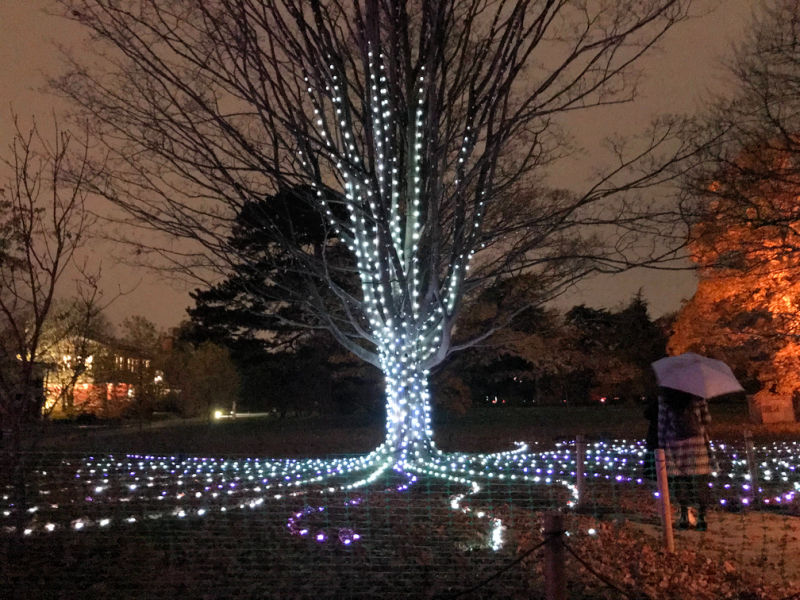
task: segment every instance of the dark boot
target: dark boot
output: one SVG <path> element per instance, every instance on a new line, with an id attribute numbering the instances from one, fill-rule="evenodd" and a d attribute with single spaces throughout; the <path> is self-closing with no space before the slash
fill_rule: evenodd
<path id="1" fill-rule="evenodd" d="M 689 528 L 688 511 L 688 507 L 681 504 L 680 511 L 680 518 L 677 524 L 677 528 L 684 530 Z"/>
<path id="2" fill-rule="evenodd" d="M 705 508 L 701 506 L 699 511 L 698 518 L 696 526 L 696 530 L 701 531 L 707 531 L 706 513 Z"/>

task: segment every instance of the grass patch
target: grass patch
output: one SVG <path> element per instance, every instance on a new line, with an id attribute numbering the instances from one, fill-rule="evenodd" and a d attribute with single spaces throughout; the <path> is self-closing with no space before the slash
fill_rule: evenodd
<path id="1" fill-rule="evenodd" d="M 177 455 L 242 455 L 281 458 L 366 453 L 382 442 L 384 427 L 382 417 L 371 415 L 334 416 L 322 415 L 282 419 L 270 416 L 246 417 L 216 421 L 174 419 L 140 426 L 136 424 L 91 428 L 62 424 L 50 426 L 40 448 L 44 450 L 75 452 L 128 452 Z M 643 439 L 647 428 L 642 406 L 614 405 L 603 406 L 477 407 L 461 417 L 449 415 L 434 420 L 434 439 L 439 447 L 447 451 L 486 452 L 508 450 L 516 440 L 548 444 L 582 434 L 591 439 Z M 800 436 L 800 423 L 764 426 L 749 423 L 745 403 L 711 403 L 712 424 L 711 433 L 713 439 L 728 441 L 741 440 L 745 429 L 750 429 L 757 440 L 794 439 Z"/>

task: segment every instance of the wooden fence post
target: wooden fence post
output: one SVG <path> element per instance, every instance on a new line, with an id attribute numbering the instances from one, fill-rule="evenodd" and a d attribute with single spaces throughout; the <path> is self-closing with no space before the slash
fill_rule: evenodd
<path id="1" fill-rule="evenodd" d="M 565 554 L 562 536 L 564 532 L 562 514 L 555 512 L 549 512 L 544 514 L 544 535 L 545 539 L 544 552 L 544 562 L 545 596 L 546 600 L 566 600 Z"/>
<path id="2" fill-rule="evenodd" d="M 576 445 L 575 449 L 576 453 L 576 478 L 577 500 L 576 508 L 580 508 L 585 505 L 585 457 L 586 445 L 584 437 L 585 436 L 579 435 L 576 438 Z"/>
<path id="3" fill-rule="evenodd" d="M 674 539 L 672 525 L 672 511 L 670 501 L 665 454 L 664 449 L 658 447 L 655 451 L 656 472 L 659 497 L 659 503 L 662 526 L 664 534 L 664 541 L 665 547 L 668 552 L 675 552 Z"/>
<path id="4" fill-rule="evenodd" d="M 754 454 L 754 448 L 752 436 L 752 432 L 749 430 L 745 430 L 744 433 L 747 466 L 750 479 L 750 484 L 753 496 L 753 501 L 754 503 L 758 501 L 759 493 L 759 486 L 757 466 Z"/>

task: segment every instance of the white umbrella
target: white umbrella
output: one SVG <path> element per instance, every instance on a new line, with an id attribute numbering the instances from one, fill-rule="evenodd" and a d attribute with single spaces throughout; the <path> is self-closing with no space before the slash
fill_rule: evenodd
<path id="1" fill-rule="evenodd" d="M 651 363 L 660 386 L 675 389 L 705 398 L 709 398 L 726 394 L 744 391 L 729 367 L 724 362 L 689 352 L 680 355 L 663 358 Z"/>

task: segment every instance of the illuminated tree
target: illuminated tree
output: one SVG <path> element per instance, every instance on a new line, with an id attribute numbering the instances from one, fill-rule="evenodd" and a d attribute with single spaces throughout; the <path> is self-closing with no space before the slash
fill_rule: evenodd
<path id="1" fill-rule="evenodd" d="M 698 290 L 679 312 L 669 344 L 670 353 L 693 351 L 717 357 L 729 363 L 760 401 L 791 403 L 792 398 L 800 389 L 800 314 L 800 287 L 797 224 L 797 186 L 790 182 L 740 180 L 739 169 L 749 169 L 755 160 L 760 165 L 790 161 L 790 154 L 761 147 L 741 153 L 738 160 L 741 164 L 735 174 L 725 173 L 710 186 L 710 199 L 705 217 L 692 228 L 691 256 L 699 268 Z M 731 185 L 734 194 L 728 198 L 726 188 Z"/>
<path id="2" fill-rule="evenodd" d="M 631 99 L 636 85 L 631 65 L 686 14 L 687 3 L 675 0 L 573 2 L 381 1 L 141 0 L 61 0 L 67 15 L 90 30 L 99 57 L 89 65 L 77 64 L 54 85 L 88 115 L 105 149 L 105 180 L 96 190 L 126 211 L 134 223 L 171 235 L 163 244 L 138 242 L 138 249 L 198 278 L 224 272 L 243 257 L 226 243 L 237 213 L 248 203 L 285 190 L 310 190 L 296 199 L 315 215 L 328 243 L 302 244 L 287 220 L 265 216 L 261 226 L 281 251 L 282 268 L 294 274 L 292 286 L 266 286 L 258 292 L 292 305 L 299 313 L 293 325 L 326 331 L 344 347 L 385 373 L 387 398 L 385 444 L 357 464 L 375 475 L 390 466 L 438 474 L 429 461 L 441 460 L 432 440 L 428 371 L 453 353 L 483 340 L 514 315 L 507 315 L 471 339 L 454 339 L 454 325 L 464 299 L 488 282 L 519 272 L 534 273 L 540 286 L 527 305 L 545 303 L 585 274 L 658 259 L 638 235 L 649 208 L 638 199 L 642 190 L 670 179 L 687 147 L 677 142 L 675 121 L 662 121 L 635 143 L 613 142 L 614 165 L 579 192 L 547 189 L 543 178 L 568 152 L 561 119 L 566 114 Z M 330 257 L 341 246 L 351 254 L 360 286 L 353 291 L 338 283 L 352 268 Z"/>
<path id="3" fill-rule="evenodd" d="M 797 208 L 794 201 L 800 181 L 800 25 L 797 18 L 800 8 L 799 0 L 779 0 L 763 7 L 736 49 L 729 70 L 737 85 L 731 97 L 718 99 L 706 115 L 706 137 L 715 141 L 702 147 L 703 168 L 693 170 L 686 180 L 687 199 L 684 206 L 687 216 L 695 221 L 705 221 L 705 226 L 695 229 L 693 236 L 715 235 L 711 220 L 716 219 L 721 226 L 735 225 L 741 232 L 735 254 L 751 267 L 759 263 L 788 259 L 798 251 Z M 716 261 L 731 262 L 733 255 L 724 256 L 712 249 L 703 258 L 704 266 Z M 772 250 L 764 252 L 765 243 Z"/>
<path id="4" fill-rule="evenodd" d="M 696 295 L 680 312 L 670 344 L 671 352 L 693 349 L 720 357 L 734 366 L 760 400 L 778 400 L 788 404 L 799 389 L 800 347 L 797 343 L 800 252 L 800 206 L 797 201 L 800 190 L 800 92 L 800 1 L 780 0 L 763 7 L 737 48 L 729 69 L 738 85 L 731 97 L 717 100 L 707 116 L 707 139 L 715 141 L 702 149 L 703 167 L 686 180 L 685 214 L 694 224 L 691 233 L 691 257 L 698 266 L 700 279 Z"/>

